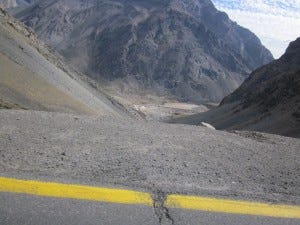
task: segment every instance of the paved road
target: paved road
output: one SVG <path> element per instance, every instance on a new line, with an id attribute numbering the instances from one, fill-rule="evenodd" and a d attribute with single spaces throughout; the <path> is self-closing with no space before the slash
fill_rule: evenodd
<path id="1" fill-rule="evenodd" d="M 241 215 L 217 213 L 198 211 L 179 209 L 169 209 L 169 219 L 164 219 L 160 224 L 159 218 L 151 207 L 136 205 L 125 205 L 77 200 L 50 198 L 2 193 L 0 195 L 0 225 L 50 225 L 54 224 L 59 225 L 78 225 L 98 224 L 101 225 L 152 225 L 165 224 L 188 225 L 276 225 L 299 225 L 300 219 L 288 219 Z"/>
<path id="2" fill-rule="evenodd" d="M 286 224 L 293 225 L 299 224 L 300 220 L 300 206 L 283 205 L 262 203 L 246 201 L 210 198 L 205 197 L 169 194 L 164 196 L 159 196 L 158 193 L 149 193 L 130 190 L 98 187 L 74 184 L 67 184 L 0 177 L 0 224 L 6 225 L 11 224 L 21 225 L 26 224 L 102 224 L 122 225 L 143 224 L 180 224 L 184 225 L 191 224 L 207 224 L 214 225 L 225 224 L 238 225 L 249 224 L 282 225 Z"/>
<path id="3" fill-rule="evenodd" d="M 228 224 L 233 225 L 254 224 L 299 224 L 299 220 L 286 218 L 277 218 L 259 215 L 227 214 L 225 209 L 206 212 L 210 208 L 200 210 L 196 207 L 180 204 L 179 209 L 175 204 L 165 205 L 167 198 L 172 194 L 206 196 L 222 199 L 230 199 L 290 205 L 300 205 L 300 158 L 299 154 L 300 140 L 258 133 L 243 133 L 233 134 L 199 127 L 183 125 L 173 125 L 151 122 L 125 121 L 103 117 L 93 118 L 54 113 L 13 111 L 0 110 L 0 176 L 28 180 L 34 180 L 133 190 L 150 194 L 154 204 L 127 204 L 115 202 L 67 199 L 62 196 L 49 196 L 24 195 L 33 193 L 22 192 L 18 194 L 3 190 L 0 194 L 0 224 L 90 224 L 123 224 Z M 0 186 L 4 187 L 4 182 L 0 182 Z"/>
<path id="4" fill-rule="evenodd" d="M 139 205 L 126 205 L 77 200 L 49 198 L 16 194 L 0 193 L 0 224 L 3 225 L 70 225 L 86 225 L 90 224 L 117 225 L 155 225 L 159 224 L 154 212 L 153 208 Z"/>
<path id="5" fill-rule="evenodd" d="M 300 219 L 287 219 L 275 218 L 255 216 L 239 215 L 228 214 L 196 211 L 191 211 L 176 209 L 171 209 L 170 214 L 175 222 L 174 224 L 183 225 L 300 225 Z"/>

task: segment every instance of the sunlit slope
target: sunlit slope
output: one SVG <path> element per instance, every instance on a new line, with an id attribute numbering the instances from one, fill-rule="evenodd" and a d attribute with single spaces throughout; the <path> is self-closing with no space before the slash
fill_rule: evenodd
<path id="1" fill-rule="evenodd" d="M 0 12 L 0 99 L 5 102 L 18 105 L 23 108 L 36 110 L 53 111 L 94 115 L 118 115 L 122 114 L 122 110 L 114 106 L 112 102 L 95 90 L 76 73 L 69 68 L 46 46 L 37 39 L 33 33 L 28 28 L 24 27 L 6 14 L 2 9 Z"/>
<path id="2" fill-rule="evenodd" d="M 30 70 L 19 65 L 0 53 L 1 80 L 0 81 L 0 94 L 2 99 L 6 102 L 12 102 L 26 108 L 37 110 L 54 111 L 72 112 L 87 113 L 97 113 L 95 111 L 76 99 L 67 94 L 61 90 L 52 85 L 44 79 Z"/>

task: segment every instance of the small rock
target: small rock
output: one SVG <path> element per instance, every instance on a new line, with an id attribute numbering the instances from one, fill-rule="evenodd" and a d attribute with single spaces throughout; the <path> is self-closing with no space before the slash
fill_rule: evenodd
<path id="1" fill-rule="evenodd" d="M 216 128 L 209 124 L 204 122 L 201 122 L 201 126 L 214 130 L 216 130 Z"/>

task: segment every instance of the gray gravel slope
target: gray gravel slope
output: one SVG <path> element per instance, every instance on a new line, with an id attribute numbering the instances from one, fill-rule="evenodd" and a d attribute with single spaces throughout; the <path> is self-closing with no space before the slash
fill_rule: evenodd
<path id="1" fill-rule="evenodd" d="M 10 176 L 24 178 L 99 185 L 103 186 L 124 187 L 156 193 L 183 193 L 247 199 L 255 199 L 275 202 L 300 203 L 300 140 L 273 135 L 257 133 L 240 133 L 236 134 L 212 130 L 202 127 L 166 124 L 154 122 L 114 119 L 107 117 L 88 117 L 54 113 L 22 111 L 16 111 L 0 110 L 0 176 Z"/>

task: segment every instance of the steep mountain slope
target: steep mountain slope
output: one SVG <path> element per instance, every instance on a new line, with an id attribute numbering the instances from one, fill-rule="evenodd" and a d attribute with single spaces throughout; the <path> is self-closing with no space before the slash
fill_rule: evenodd
<path id="1" fill-rule="evenodd" d="M 37 110 L 65 112 L 94 115 L 117 115 L 121 114 L 121 110 L 116 107 L 104 96 L 99 93 L 95 90 L 74 71 L 69 68 L 42 43 L 36 38 L 32 31 L 22 25 L 9 16 L 0 7 L 0 96 L 1 108 L 23 108 Z"/>
<path id="2" fill-rule="evenodd" d="M 202 121 L 206 121 L 221 129 L 241 129 L 262 131 L 267 132 L 291 136 L 300 137 L 300 38 L 291 43 L 285 53 L 280 59 L 276 60 L 269 64 L 260 68 L 252 73 L 248 79 L 234 92 L 223 100 L 218 108 L 200 115 L 194 115 L 190 117 L 178 119 L 175 121 L 185 123 L 198 124 Z"/>
<path id="3" fill-rule="evenodd" d="M 98 80 L 108 80 L 112 84 L 121 82 L 130 86 L 129 91 L 142 91 L 146 89 L 150 90 L 154 93 L 164 95 L 169 92 L 181 100 L 199 102 L 217 102 L 240 85 L 250 71 L 273 60 L 269 51 L 262 46 L 259 40 L 254 34 L 231 21 L 225 13 L 217 11 L 210 0 L 77 0 L 43 0 L 14 15 L 36 31 L 39 37 L 55 48 L 71 63 L 81 71 Z"/>

